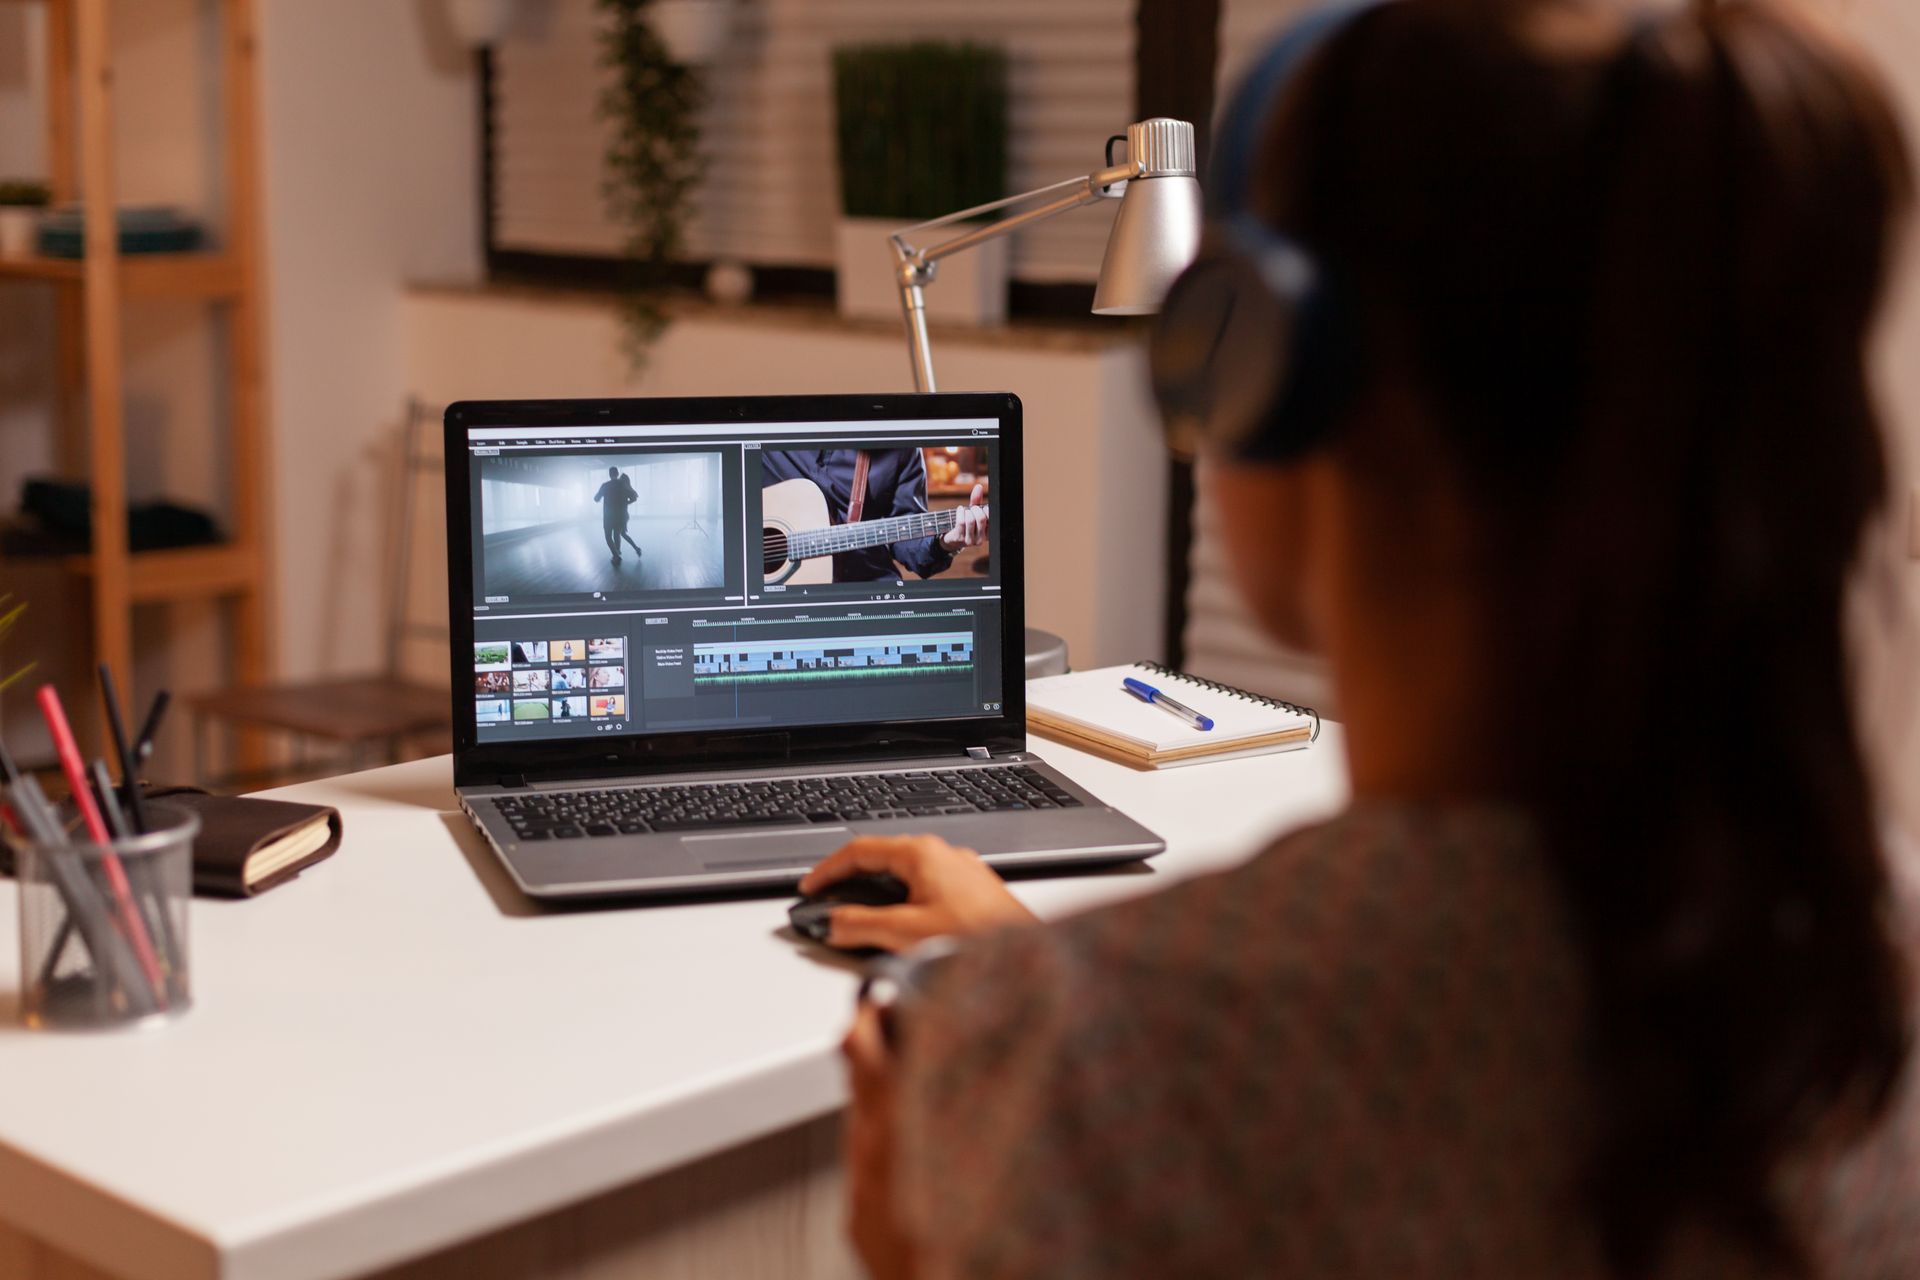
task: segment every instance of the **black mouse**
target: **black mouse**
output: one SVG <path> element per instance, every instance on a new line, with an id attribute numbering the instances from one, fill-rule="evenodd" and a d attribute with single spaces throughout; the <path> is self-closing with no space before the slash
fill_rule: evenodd
<path id="1" fill-rule="evenodd" d="M 797 933 L 811 940 L 825 943 L 828 934 L 830 913 L 837 907 L 848 904 L 880 907 L 896 905 L 908 901 L 911 892 L 905 882 L 890 874 L 875 873 L 857 875 L 835 882 L 793 904 L 789 910 L 790 922 Z"/>

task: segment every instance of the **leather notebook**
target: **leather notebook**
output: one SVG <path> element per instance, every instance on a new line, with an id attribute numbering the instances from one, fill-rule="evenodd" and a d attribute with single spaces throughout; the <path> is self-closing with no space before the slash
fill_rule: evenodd
<path id="1" fill-rule="evenodd" d="M 193 787 L 148 787 L 146 799 L 196 812 L 202 825 L 192 855 L 195 894 L 230 897 L 251 897 L 290 880 L 307 868 L 330 856 L 340 845 L 342 829 L 340 813 L 329 807 L 243 797 L 215 796 Z"/>

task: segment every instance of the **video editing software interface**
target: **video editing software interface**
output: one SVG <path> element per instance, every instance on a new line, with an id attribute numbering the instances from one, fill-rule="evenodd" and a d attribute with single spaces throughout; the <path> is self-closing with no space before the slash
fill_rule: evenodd
<path id="1" fill-rule="evenodd" d="M 997 419 L 470 429 L 476 727 L 479 742 L 957 718 L 999 712 L 1002 698 L 1001 588 L 991 507 L 1001 464 Z"/>

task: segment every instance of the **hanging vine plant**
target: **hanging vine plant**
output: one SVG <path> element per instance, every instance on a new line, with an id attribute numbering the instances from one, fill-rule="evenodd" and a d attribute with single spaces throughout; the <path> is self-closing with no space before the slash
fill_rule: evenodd
<path id="1" fill-rule="evenodd" d="M 668 324 L 662 298 L 684 244 L 684 233 L 693 194 L 703 175 L 697 114 L 705 100 L 705 86 L 697 69 L 675 61 L 648 19 L 652 0 L 596 0 L 609 19 L 602 38 L 604 62 L 616 74 L 602 101 L 601 112 L 615 127 L 606 152 L 604 195 L 610 215 L 627 230 L 626 259 L 622 295 L 628 355 L 635 372 L 644 367 L 650 346 Z"/>

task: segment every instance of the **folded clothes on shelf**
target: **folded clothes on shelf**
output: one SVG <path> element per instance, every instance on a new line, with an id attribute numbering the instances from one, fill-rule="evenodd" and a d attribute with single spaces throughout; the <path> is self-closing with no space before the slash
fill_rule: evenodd
<path id="1" fill-rule="evenodd" d="M 64 554 L 91 550 L 91 491 L 89 485 L 32 477 L 23 483 L 20 508 L 23 520 L 0 533 L 0 553 L 12 555 Z M 223 541 L 223 534 L 213 517 L 204 511 L 167 501 L 130 504 L 128 511 L 128 542 L 132 551 L 149 551 L 213 544 Z"/>
<path id="2" fill-rule="evenodd" d="M 119 253 L 126 254 L 184 252 L 199 248 L 204 240 L 201 225 L 169 206 L 124 206 L 116 210 L 116 221 L 119 231 Z M 43 256 L 78 258 L 84 255 L 84 210 L 80 204 L 61 206 L 41 219 L 38 231 L 38 249 Z"/>

